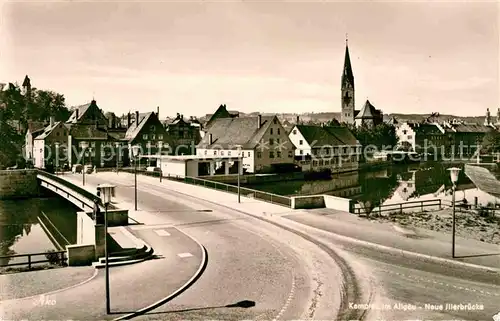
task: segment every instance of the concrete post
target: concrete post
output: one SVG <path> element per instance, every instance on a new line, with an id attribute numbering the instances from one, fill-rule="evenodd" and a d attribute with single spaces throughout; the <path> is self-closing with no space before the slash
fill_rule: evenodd
<path id="1" fill-rule="evenodd" d="M 225 175 L 229 175 L 229 161 L 222 161 L 225 171 Z"/>
<path id="2" fill-rule="evenodd" d="M 215 163 L 214 161 L 210 161 L 210 168 L 209 173 L 210 175 L 214 175 L 215 173 Z"/>

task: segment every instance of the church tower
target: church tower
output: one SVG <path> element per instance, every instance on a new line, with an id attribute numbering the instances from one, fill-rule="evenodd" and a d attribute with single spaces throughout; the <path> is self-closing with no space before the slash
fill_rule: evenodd
<path id="1" fill-rule="evenodd" d="M 346 44 L 344 64 L 341 81 L 341 122 L 349 124 L 354 124 L 355 110 L 355 95 L 354 80 L 349 53 L 348 44 L 346 38 Z"/>

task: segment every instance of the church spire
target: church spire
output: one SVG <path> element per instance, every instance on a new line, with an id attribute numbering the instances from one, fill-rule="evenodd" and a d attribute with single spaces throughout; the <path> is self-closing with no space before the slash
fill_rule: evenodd
<path id="1" fill-rule="evenodd" d="M 345 53 L 344 66 L 342 76 L 342 86 L 343 88 L 347 87 L 351 87 L 354 88 L 354 78 L 351 64 L 348 46 L 348 42 L 347 35 L 346 36 L 346 46 Z"/>

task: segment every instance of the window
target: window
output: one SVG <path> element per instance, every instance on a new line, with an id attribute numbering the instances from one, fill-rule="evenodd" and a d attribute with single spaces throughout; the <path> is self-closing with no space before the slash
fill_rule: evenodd
<path id="1" fill-rule="evenodd" d="M 274 153 L 275 152 L 271 151 L 269 153 L 269 158 L 274 158 Z"/>
<path id="2" fill-rule="evenodd" d="M 403 134 L 406 135 L 407 134 L 407 130 L 403 130 Z"/>
<path id="3" fill-rule="evenodd" d="M 275 117 L 273 120 L 274 125 L 275 124 L 277 124 L 277 119 Z"/>
<path id="4" fill-rule="evenodd" d="M 412 139 L 412 135 L 408 135 L 407 138 L 408 139 Z"/>
<path id="5" fill-rule="evenodd" d="M 280 135 L 280 128 L 277 129 L 277 134 Z"/>
<path id="6" fill-rule="evenodd" d="M 146 140 L 148 139 L 148 135 L 147 134 L 143 134 L 143 139 Z"/>
<path id="7" fill-rule="evenodd" d="M 269 145 L 274 145 L 274 139 L 270 138 L 269 141 Z"/>
<path id="8" fill-rule="evenodd" d="M 290 150 L 288 153 L 288 157 L 291 158 L 293 157 L 293 152 Z"/>
<path id="9" fill-rule="evenodd" d="M 278 137 L 276 140 L 277 145 L 278 144 L 280 143 L 280 139 Z"/>
<path id="10" fill-rule="evenodd" d="M 281 158 L 281 153 L 282 152 L 278 151 L 277 151 L 276 155 L 277 153 L 277 158 Z"/>
<path id="11" fill-rule="evenodd" d="M 228 151 L 228 156 L 231 156 L 231 151 Z"/>
<path id="12" fill-rule="evenodd" d="M 273 135 L 273 128 L 270 128 L 270 135 Z"/>
<path id="13" fill-rule="evenodd" d="M 163 134 L 159 134 L 158 137 L 159 140 L 163 140 Z"/>
<path id="14" fill-rule="evenodd" d="M 346 154 L 347 152 L 347 147 L 343 147 L 343 153 Z"/>
<path id="15" fill-rule="evenodd" d="M 324 161 L 325 165 L 330 165 L 330 160 L 326 160 Z"/>
<path id="16" fill-rule="evenodd" d="M 299 140 L 299 145 L 303 145 L 303 140 Z"/>
<path id="17" fill-rule="evenodd" d="M 150 131 L 153 132 L 155 131 L 155 126 L 153 125 L 150 126 Z"/>
<path id="18" fill-rule="evenodd" d="M 251 155 L 251 152 L 248 152 L 248 157 L 252 156 Z"/>
<path id="19" fill-rule="evenodd" d="M 154 134 L 152 134 L 152 140 L 156 140 L 156 135 Z"/>
<path id="20" fill-rule="evenodd" d="M 224 151 L 221 151 L 221 156 L 224 156 Z"/>
<path id="21" fill-rule="evenodd" d="M 297 130 L 295 128 L 293 131 L 294 136 L 295 135 L 297 134 Z"/>
<path id="22" fill-rule="evenodd" d="M 299 154 L 302 155 L 303 155 L 303 150 L 299 150 Z"/>
<path id="23" fill-rule="evenodd" d="M 204 155 L 207 155 L 207 150 L 205 150 L 204 153 Z"/>
<path id="24" fill-rule="evenodd" d="M 323 160 L 320 160 L 319 162 L 319 166 L 323 166 Z"/>
<path id="25" fill-rule="evenodd" d="M 262 153 L 261 152 L 257 152 L 257 158 L 261 158 L 262 157 Z"/>
<path id="26" fill-rule="evenodd" d="M 214 151 L 214 155 L 217 155 L 217 151 L 215 149 Z"/>
<path id="27" fill-rule="evenodd" d="M 313 162 L 313 166 L 318 166 L 318 161 L 314 160 Z"/>

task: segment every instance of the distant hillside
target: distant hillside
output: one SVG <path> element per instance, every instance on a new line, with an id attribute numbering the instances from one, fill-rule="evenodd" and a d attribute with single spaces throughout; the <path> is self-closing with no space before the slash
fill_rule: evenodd
<path id="1" fill-rule="evenodd" d="M 304 113 L 300 114 L 294 113 L 277 113 L 278 118 L 282 121 L 286 120 L 291 123 L 295 123 L 298 115 L 302 122 L 309 123 L 307 122 L 320 123 L 329 121 L 335 118 L 339 122 L 341 117 L 340 112 L 321 112 L 319 113 Z M 384 120 L 389 120 L 393 117 L 399 122 L 403 122 L 407 121 L 412 122 L 420 122 L 432 116 L 431 114 L 407 114 L 395 113 L 393 114 L 384 114 Z M 447 120 L 458 119 L 468 123 L 476 123 L 481 124 L 484 122 L 485 116 L 473 116 L 463 117 L 451 115 L 440 115 L 433 118 L 434 121 L 441 122 Z M 246 113 L 240 112 L 240 117 L 251 116 L 255 116 L 259 114 L 258 112 Z M 201 122 L 205 121 L 209 115 L 204 116 L 199 118 Z M 264 116 L 273 115 L 276 113 L 261 113 Z"/>

